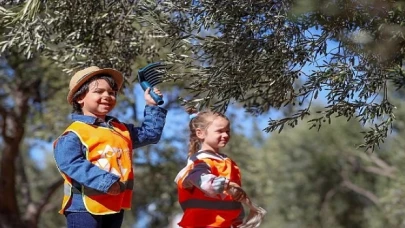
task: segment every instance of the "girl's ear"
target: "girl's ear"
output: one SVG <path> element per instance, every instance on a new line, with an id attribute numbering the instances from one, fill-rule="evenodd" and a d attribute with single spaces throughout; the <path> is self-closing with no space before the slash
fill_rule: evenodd
<path id="1" fill-rule="evenodd" d="M 205 133 L 202 129 L 198 128 L 196 130 L 196 136 L 200 139 L 204 139 L 205 135 Z"/>

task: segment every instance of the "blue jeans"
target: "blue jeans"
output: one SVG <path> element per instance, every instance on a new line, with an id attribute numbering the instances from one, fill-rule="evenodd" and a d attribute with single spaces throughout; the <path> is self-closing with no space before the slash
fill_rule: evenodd
<path id="1" fill-rule="evenodd" d="M 124 211 L 122 209 L 120 213 L 105 215 L 94 215 L 90 213 L 86 212 L 65 212 L 65 214 L 67 222 L 67 227 L 70 228 L 120 228 L 122 224 L 124 215 Z"/>

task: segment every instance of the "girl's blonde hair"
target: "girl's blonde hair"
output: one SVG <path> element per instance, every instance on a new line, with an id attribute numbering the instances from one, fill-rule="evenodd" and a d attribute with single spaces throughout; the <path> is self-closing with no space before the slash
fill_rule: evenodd
<path id="1" fill-rule="evenodd" d="M 196 129 L 198 128 L 204 130 L 206 130 L 213 121 L 214 121 L 215 117 L 220 117 L 224 118 L 229 121 L 228 117 L 227 117 L 223 114 L 219 112 L 208 110 L 203 111 L 199 112 L 194 108 L 186 108 L 186 112 L 190 115 L 191 115 L 191 119 L 189 123 L 190 135 L 189 141 L 188 156 L 190 156 L 195 153 L 200 149 L 201 143 L 199 139 L 196 134 Z"/>

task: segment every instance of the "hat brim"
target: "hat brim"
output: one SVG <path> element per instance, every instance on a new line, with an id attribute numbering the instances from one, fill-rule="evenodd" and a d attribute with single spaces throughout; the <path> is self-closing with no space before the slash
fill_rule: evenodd
<path id="1" fill-rule="evenodd" d="M 114 69 L 110 68 L 104 68 L 106 69 L 102 69 L 95 71 L 91 72 L 83 76 L 77 83 L 69 92 L 67 98 L 68 103 L 71 104 L 73 103 L 73 97 L 74 95 L 77 91 L 84 83 L 90 79 L 95 76 L 102 75 L 110 75 L 117 84 L 118 88 L 118 90 L 120 90 L 123 84 L 124 80 L 122 73 Z"/>

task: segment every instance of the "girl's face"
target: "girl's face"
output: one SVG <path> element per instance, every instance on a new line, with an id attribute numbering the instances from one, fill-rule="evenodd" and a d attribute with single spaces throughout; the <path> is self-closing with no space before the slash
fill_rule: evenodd
<path id="1" fill-rule="evenodd" d="M 222 117 L 216 117 L 215 116 L 213 121 L 206 130 L 197 128 L 196 133 L 197 137 L 201 140 L 202 144 L 201 146 L 201 150 L 208 150 L 213 151 L 218 153 L 220 148 L 224 148 L 229 141 L 230 137 L 230 124 L 228 120 Z"/>
<path id="2" fill-rule="evenodd" d="M 105 116 L 115 107 L 116 103 L 116 92 L 110 86 L 106 80 L 102 79 L 99 79 L 94 81 L 89 84 L 89 91 L 83 96 L 76 101 L 81 105 L 82 109 L 84 115 L 94 116 L 105 120 Z"/>

